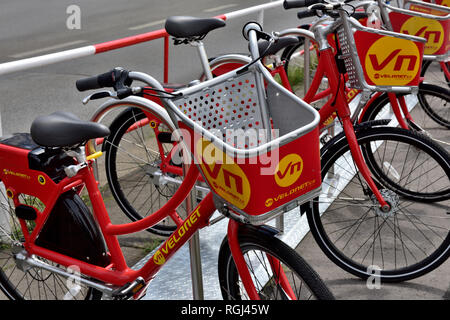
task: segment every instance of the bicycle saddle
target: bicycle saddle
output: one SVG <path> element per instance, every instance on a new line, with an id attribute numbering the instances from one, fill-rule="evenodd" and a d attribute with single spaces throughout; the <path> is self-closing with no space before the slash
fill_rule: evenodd
<path id="1" fill-rule="evenodd" d="M 109 128 L 102 124 L 82 120 L 72 113 L 59 111 L 48 115 L 37 117 L 32 123 L 30 131 L 32 139 L 40 146 L 49 147 L 70 147 L 84 142 L 90 139 L 104 137 L 110 134 Z"/>
<path id="2" fill-rule="evenodd" d="M 225 22 L 223 20 L 216 18 L 201 18 L 186 16 L 171 16 L 166 20 L 165 24 L 165 28 L 168 34 L 177 38 L 188 38 L 198 36 L 202 36 L 206 35 L 210 31 L 225 26 Z"/>
<path id="3" fill-rule="evenodd" d="M 272 44 L 266 52 L 265 51 L 269 45 L 269 41 L 260 39 L 258 43 L 259 54 L 262 55 L 266 56 L 273 55 L 280 51 L 282 49 L 289 46 L 299 43 L 299 41 L 298 37 L 290 36 L 286 36 L 284 37 L 280 37 L 276 42 Z"/>

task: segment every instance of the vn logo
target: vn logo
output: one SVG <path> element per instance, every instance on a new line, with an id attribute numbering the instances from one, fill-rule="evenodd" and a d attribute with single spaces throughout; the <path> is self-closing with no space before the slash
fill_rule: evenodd
<path id="1" fill-rule="evenodd" d="M 391 52 L 389 56 L 388 56 L 380 63 L 376 54 L 369 54 L 369 57 L 374 70 L 379 71 L 384 69 L 389 63 L 395 59 L 395 64 L 393 70 L 397 71 L 401 70 L 403 65 L 406 60 L 407 64 L 407 70 L 409 71 L 414 70 L 416 63 L 418 57 L 413 55 L 398 55 L 403 50 L 398 49 Z"/>
<path id="2" fill-rule="evenodd" d="M 232 158 L 225 154 L 214 146 L 211 142 L 201 139 L 199 139 L 197 143 L 196 154 L 205 177 L 216 193 L 235 206 L 240 209 L 242 209 L 246 207 L 249 201 L 251 192 L 250 183 L 247 177 L 239 165 L 234 162 Z"/>
<path id="3" fill-rule="evenodd" d="M 402 24 L 400 31 L 402 33 L 412 35 L 425 38 L 427 41 L 424 48 L 424 54 L 433 54 L 437 52 L 441 47 L 443 43 L 444 39 L 444 30 L 441 24 L 437 21 L 432 19 L 428 19 L 420 17 L 411 17 Z"/>
<path id="4" fill-rule="evenodd" d="M 274 177 L 277 184 L 281 187 L 286 187 L 290 186 L 296 182 L 299 178 L 303 170 L 303 160 L 298 154 L 292 153 L 284 157 L 279 163 L 276 169 Z"/>
<path id="5" fill-rule="evenodd" d="M 163 265 L 165 262 L 166 261 L 164 255 L 158 250 L 155 254 L 153 258 L 154 263 L 158 265 Z"/>
<path id="6" fill-rule="evenodd" d="M 374 85 L 406 85 L 416 78 L 419 71 L 420 63 L 420 55 L 419 50 L 415 43 L 408 40 L 390 37 L 382 37 L 375 41 L 368 50 L 364 62 L 367 75 Z"/>

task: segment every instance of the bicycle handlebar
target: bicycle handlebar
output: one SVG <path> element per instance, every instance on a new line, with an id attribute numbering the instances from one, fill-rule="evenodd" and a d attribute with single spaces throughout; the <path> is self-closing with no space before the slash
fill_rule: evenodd
<path id="1" fill-rule="evenodd" d="M 304 10 L 306 11 L 301 11 L 297 13 L 297 15 L 298 19 L 302 19 L 310 17 L 312 17 L 316 16 L 316 13 L 314 11 Z"/>
<path id="2" fill-rule="evenodd" d="M 102 88 L 108 87 L 112 87 L 116 90 L 122 89 L 126 86 L 130 85 L 132 81 L 128 76 L 128 71 L 122 68 L 115 68 L 103 74 L 82 79 L 76 81 L 76 87 L 79 91 L 83 91 Z"/>
<path id="3" fill-rule="evenodd" d="M 323 3 L 323 0 L 285 0 L 283 3 L 284 10 L 285 9 L 300 8 L 307 7 L 314 4 L 319 3 Z"/>
<path id="4" fill-rule="evenodd" d="M 76 81 L 76 88 L 80 91 L 85 91 L 89 90 L 102 88 L 107 87 L 112 87 L 115 85 L 114 74 L 115 69 L 112 70 L 107 72 L 99 75 L 86 78 L 82 79 Z"/>

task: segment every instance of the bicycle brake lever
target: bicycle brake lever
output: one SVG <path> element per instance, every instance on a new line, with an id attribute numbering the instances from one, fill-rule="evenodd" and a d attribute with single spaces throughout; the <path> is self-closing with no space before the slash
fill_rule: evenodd
<path id="1" fill-rule="evenodd" d="M 85 106 L 90 100 L 92 100 L 100 99 L 108 97 L 117 98 L 117 94 L 115 92 L 107 91 L 99 91 L 101 92 L 96 92 L 86 97 L 82 100 L 82 102 Z"/>

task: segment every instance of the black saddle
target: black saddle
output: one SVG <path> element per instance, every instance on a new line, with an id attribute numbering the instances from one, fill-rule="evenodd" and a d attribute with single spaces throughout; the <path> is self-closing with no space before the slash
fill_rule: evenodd
<path id="1" fill-rule="evenodd" d="M 172 16 L 167 19 L 165 23 L 165 28 L 168 34 L 174 37 L 179 38 L 183 38 L 200 37 L 205 36 L 208 32 L 221 27 L 225 27 L 225 23 L 223 20 L 216 18 L 201 18 L 186 16 Z"/>
<path id="2" fill-rule="evenodd" d="M 109 128 L 102 124 L 88 121 L 81 120 L 75 115 L 71 113 L 58 111 L 48 115 L 37 117 L 32 123 L 30 132 L 32 138 L 38 145 L 46 147 L 68 147 L 77 145 L 91 139 L 104 137 L 110 134 Z"/>

